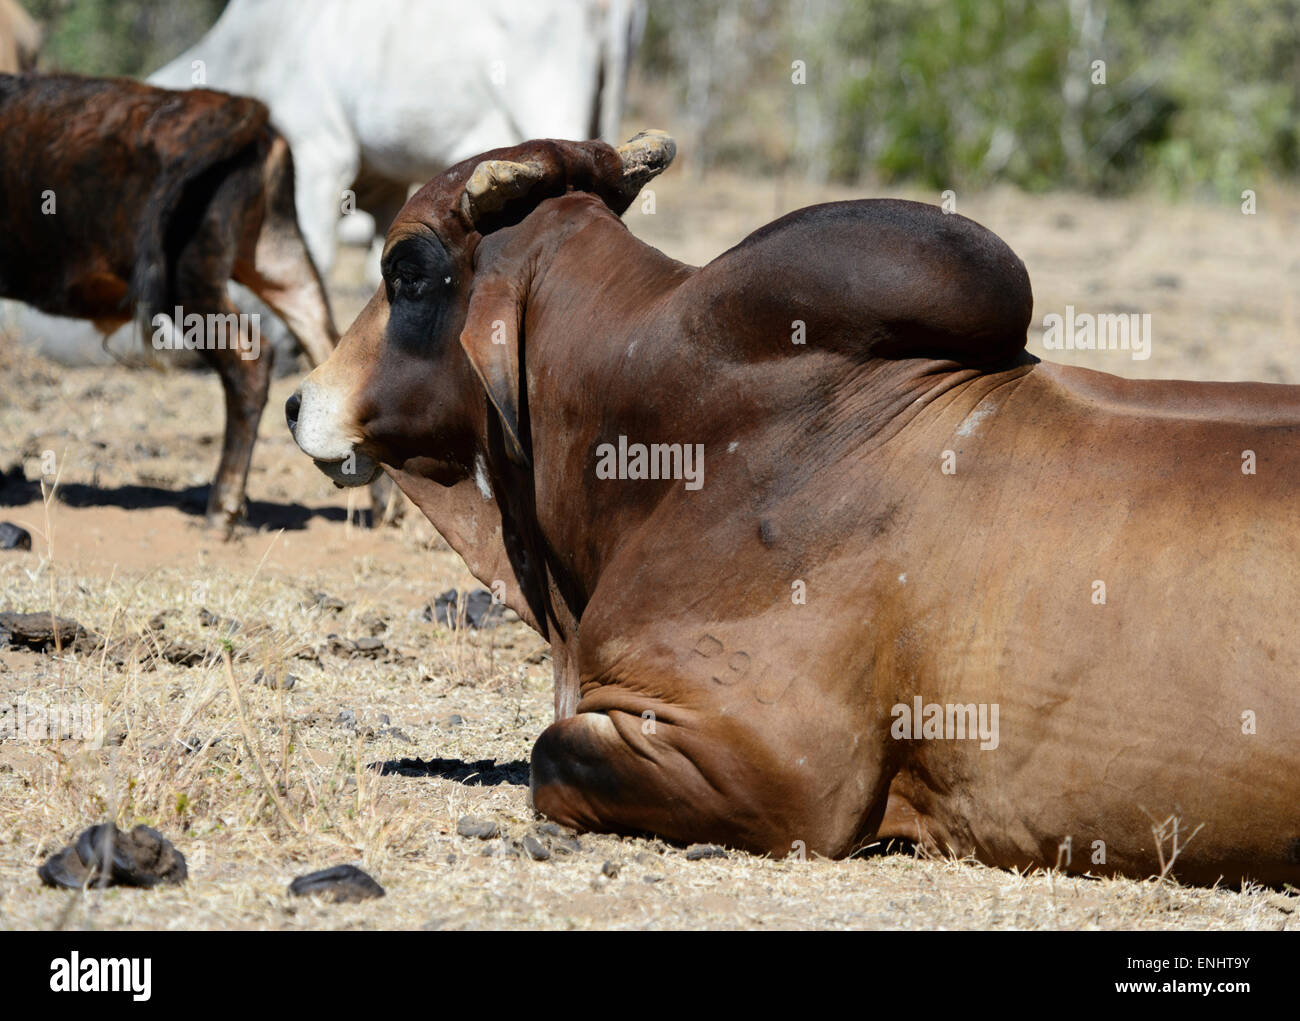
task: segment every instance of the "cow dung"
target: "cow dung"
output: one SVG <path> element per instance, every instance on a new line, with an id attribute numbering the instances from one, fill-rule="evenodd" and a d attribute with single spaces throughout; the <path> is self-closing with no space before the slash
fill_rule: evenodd
<path id="1" fill-rule="evenodd" d="M 296 896 L 317 895 L 329 898 L 335 903 L 348 903 L 386 896 L 384 888 L 371 876 L 355 866 L 344 864 L 295 878 L 289 885 L 289 893 Z"/>
<path id="2" fill-rule="evenodd" d="M 73 844 L 50 856 L 37 870 L 40 877 L 47 886 L 80 889 L 88 885 L 123 886 L 150 888 L 161 883 L 178 884 L 187 879 L 187 866 L 183 855 L 161 834 L 147 826 L 138 825 L 128 833 L 123 833 L 111 822 L 84 829 Z"/>
<path id="3" fill-rule="evenodd" d="M 7 644 L 43 653 L 58 647 L 84 652 L 91 651 L 100 644 L 97 636 L 83 628 L 77 621 L 69 618 L 53 617 L 47 612 L 18 613 L 14 612 L 2 612 L 0 616 L 0 647 Z"/>

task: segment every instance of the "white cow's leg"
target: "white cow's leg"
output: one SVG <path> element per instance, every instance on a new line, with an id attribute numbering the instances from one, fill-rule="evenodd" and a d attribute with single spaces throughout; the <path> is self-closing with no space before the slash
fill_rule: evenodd
<path id="1" fill-rule="evenodd" d="M 293 141 L 293 156 L 297 220 L 311 256 L 322 277 L 327 277 L 334 263 L 338 221 L 354 200 L 347 194 L 356 178 L 360 162 L 360 155 L 354 140 L 331 136 L 325 137 L 314 136 Z"/>

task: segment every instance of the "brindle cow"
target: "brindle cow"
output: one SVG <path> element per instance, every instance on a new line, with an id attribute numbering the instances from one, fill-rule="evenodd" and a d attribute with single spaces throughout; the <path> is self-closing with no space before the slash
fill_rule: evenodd
<path id="1" fill-rule="evenodd" d="M 286 142 L 269 124 L 267 107 L 255 100 L 207 90 L 173 92 L 126 80 L 31 74 L 0 77 L 0 205 L 7 219 L 0 237 L 0 296 L 21 300 L 49 313 L 93 320 L 106 334 L 137 316 L 149 341 L 189 343 L 219 373 L 225 393 L 226 427 L 220 463 L 208 502 L 208 518 L 228 532 L 242 513 L 251 455 L 270 380 L 272 347 L 260 344 L 226 293 L 231 278 L 249 287 L 280 315 L 316 365 L 324 363 L 337 339 L 324 288 L 303 241 L 295 216 L 292 159 Z M 177 319 L 176 308 L 183 310 L 175 333 L 157 325 L 156 315 Z"/>
<path id="2" fill-rule="evenodd" d="M 357 486 L 383 466 L 486 582 L 505 580 L 510 603 L 553 644 L 557 719 L 538 739 L 532 757 L 532 802 L 545 815 L 578 828 L 717 842 L 783 857 L 794 846 L 835 857 L 891 837 L 998 865 L 1150 876 L 1174 855 L 1177 875 L 1195 881 L 1300 882 L 1300 518 L 1300 386 L 1133 381 L 1039 362 L 1024 351 L 1032 304 L 1026 268 L 999 238 L 966 218 L 901 200 L 845 202 L 802 209 L 767 226 L 701 269 L 679 263 L 637 240 L 618 219 L 644 182 L 670 162 L 672 142 L 649 134 L 616 151 L 601 143 L 532 142 L 457 165 L 414 195 L 387 236 L 383 287 L 286 409 L 298 443 L 338 483 Z M 698 443 L 704 472 L 658 480 L 635 444 L 680 444 L 678 472 Z"/>

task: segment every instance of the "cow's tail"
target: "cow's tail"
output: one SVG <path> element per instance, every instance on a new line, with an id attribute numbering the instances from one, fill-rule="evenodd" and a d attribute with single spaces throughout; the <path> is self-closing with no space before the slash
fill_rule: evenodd
<path id="1" fill-rule="evenodd" d="M 144 143 L 152 146 L 159 160 L 159 184 L 139 225 L 131 292 L 138 319 L 147 335 L 157 314 L 170 315 L 177 302 L 177 258 L 202 224 L 209 203 L 228 172 L 256 159 L 269 124 L 268 107 L 254 99 L 207 92 L 208 97 L 219 97 L 220 101 L 194 105 L 185 98 L 205 90 L 177 94 L 175 103 L 157 110 Z"/>

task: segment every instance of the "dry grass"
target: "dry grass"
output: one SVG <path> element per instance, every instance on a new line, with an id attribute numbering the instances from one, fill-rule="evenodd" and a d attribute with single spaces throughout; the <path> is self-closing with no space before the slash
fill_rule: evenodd
<path id="1" fill-rule="evenodd" d="M 256 518 L 287 526 L 249 529 L 234 544 L 217 543 L 175 493 L 205 483 L 215 463 L 220 391 L 210 376 L 60 369 L 0 344 L 2 468 L 21 461 L 30 480 L 39 477 L 41 451 L 55 450 L 62 496 L 46 505 L 36 492 L 0 513 L 34 531 L 34 552 L 0 555 L 0 609 L 50 610 L 152 653 L 118 662 L 103 654 L 0 651 L 0 702 L 93 703 L 103 708 L 107 743 L 0 741 L 0 928 L 639 927 L 798 928 L 1294 928 L 1296 898 L 1272 892 L 1194 889 L 1171 883 L 1016 875 L 967 862 L 929 861 L 898 854 L 846 861 L 775 861 L 744 855 L 695 862 L 662 842 L 583 835 L 579 850 L 541 862 L 513 853 L 514 841 L 535 830 L 521 764 L 551 716 L 550 670 L 540 639 L 515 621 L 487 633 L 451 633 L 421 618 L 421 608 L 445 587 L 474 585 L 461 563 L 422 520 L 377 533 L 343 527 L 345 500 L 293 449 L 277 411 L 294 382 L 276 383 L 250 483 Z M 1055 244 L 1053 231 L 1104 240 L 1112 226 L 1151 215 L 1140 202 L 1082 211 L 1075 200 L 1002 196 L 974 198 L 966 210 L 1019 242 L 1040 294 L 1065 300 L 1090 271 L 1101 282 L 1097 302 L 1133 303 L 1132 289 L 1179 274 L 1189 334 L 1198 303 L 1223 302 L 1223 322 L 1240 332 L 1232 376 L 1297 379 L 1296 347 L 1284 348 L 1286 300 L 1253 301 L 1258 280 L 1210 299 L 1182 231 L 1217 237 L 1239 226 L 1220 210 L 1178 210 L 1162 222 L 1165 236 L 1141 239 L 1143 270 L 1113 271 L 1086 245 Z M 68 892 L 42 889 L 35 866 L 84 827 L 105 819 L 157 826 L 188 856 L 192 878 L 177 889 Z M 660 190 L 658 220 L 633 224 L 681 256 L 707 258 L 771 215 L 769 192 L 692 191 L 689 181 L 668 179 Z M 383 900 L 339 907 L 286 894 L 291 877 L 341 862 L 359 863 L 388 889 Z M 1219 347 L 1205 348 L 1213 317 L 1189 341 L 1176 330 L 1148 365 L 1109 367 L 1165 375 L 1223 375 Z M 1289 266 L 1294 258 L 1264 240 L 1244 253 L 1229 246 L 1215 272 L 1232 277 L 1241 262 Z M 475 778 L 447 763 L 417 776 L 373 768 L 406 757 L 503 764 Z M 497 821 L 506 837 L 486 842 L 457 836 L 456 821 L 467 813 Z M 377 658 L 340 655 L 329 636 L 381 638 L 385 652 Z M 208 665 L 181 667 L 156 654 L 172 642 L 209 652 Z M 288 691 L 252 683 L 257 670 L 298 678 Z M 344 320 L 360 292 L 353 279 L 338 288 Z M 342 610 L 322 609 L 309 596 L 319 590 L 343 600 Z M 827 196 L 788 195 L 786 205 Z M 201 609 L 224 620 L 206 627 Z M 1058 253 L 1035 263 L 1035 248 Z M 1053 227 L 1068 211 L 1074 226 Z"/>

